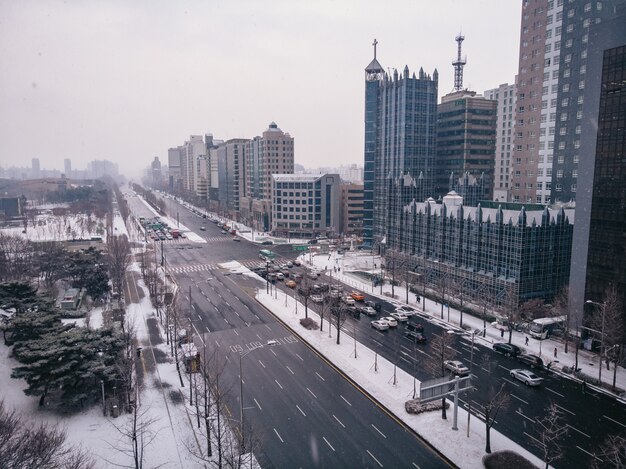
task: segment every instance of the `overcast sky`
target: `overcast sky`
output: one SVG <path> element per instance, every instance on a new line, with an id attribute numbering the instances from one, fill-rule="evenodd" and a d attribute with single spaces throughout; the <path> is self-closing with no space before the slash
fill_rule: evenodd
<path id="1" fill-rule="evenodd" d="M 42 169 L 63 168 L 63 158 L 71 158 L 74 169 L 82 169 L 90 159 L 108 159 L 118 163 L 125 174 L 135 175 L 157 155 L 166 164 L 168 148 L 182 144 L 192 134 L 212 133 L 216 139 L 260 136 L 272 120 L 295 138 L 295 161 L 309 167 L 355 163 L 363 164 L 363 125 L 364 69 L 373 57 L 372 39 L 378 39 L 378 59 L 385 69 L 410 67 L 410 72 L 439 70 L 439 97 L 452 90 L 453 81 L 452 59 L 456 56 L 455 36 L 462 30 L 466 38 L 463 47 L 468 62 L 464 72 L 464 86 L 479 92 L 505 82 L 512 83 L 517 70 L 521 0 L 296 1 L 156 1 L 108 1 L 0 0 L 0 166 L 30 166 L 31 158 L 40 158 Z"/>

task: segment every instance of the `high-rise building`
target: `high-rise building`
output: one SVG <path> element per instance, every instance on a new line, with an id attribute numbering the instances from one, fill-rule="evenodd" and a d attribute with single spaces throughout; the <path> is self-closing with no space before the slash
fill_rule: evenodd
<path id="1" fill-rule="evenodd" d="M 187 141 L 179 148 L 180 156 L 180 164 L 182 180 L 183 190 L 192 193 L 196 195 L 198 179 L 198 158 L 206 155 L 206 149 L 205 144 L 201 135 L 191 135 L 188 141 Z"/>
<path id="2" fill-rule="evenodd" d="M 181 147 L 177 147 L 173 148 L 168 148 L 168 172 L 169 170 L 168 182 L 169 190 L 174 191 L 178 191 L 182 189 L 181 157 L 180 151 Z"/>
<path id="3" fill-rule="evenodd" d="M 385 73 L 376 56 L 377 41 L 374 41 L 374 58 L 365 69 L 365 114 L 363 239 L 366 246 L 384 243 L 388 224 L 393 222 L 389 210 L 386 192 L 388 181 L 404 174 L 409 174 L 420 184 L 421 194 L 430 195 L 434 187 L 435 131 L 436 127 L 438 72 L 434 71 L 432 77 L 420 69 L 418 76 L 410 73 L 407 65 L 400 75 L 396 69 L 391 75 Z"/>
<path id="4" fill-rule="evenodd" d="M 249 140 L 241 138 L 234 138 L 226 141 L 218 146 L 217 151 L 219 186 L 218 190 L 219 196 L 219 205 L 221 213 L 235 219 L 239 220 L 240 216 L 240 208 L 241 196 L 245 194 L 245 187 L 246 183 L 245 172 L 245 166 L 246 150 Z"/>
<path id="5" fill-rule="evenodd" d="M 355 235 L 359 236 L 362 234 L 363 216 L 363 184 L 345 182 L 341 182 L 341 201 L 342 213 L 340 231 L 343 236 Z"/>
<path id="6" fill-rule="evenodd" d="M 64 173 L 66 178 L 71 178 L 72 176 L 72 170 L 71 159 L 67 158 L 65 159 L 64 160 Z"/>
<path id="7" fill-rule="evenodd" d="M 478 95 L 474 91 L 460 90 L 443 96 L 437 112 L 437 128 L 435 188 L 434 196 L 441 199 L 450 191 L 455 191 L 462 196 L 467 206 L 476 205 L 479 200 L 491 200 L 493 193 L 494 168 L 497 120 L 496 115 L 497 102 Z"/>
<path id="8" fill-rule="evenodd" d="M 512 197 L 514 201 L 543 203 L 576 201 L 578 164 L 582 156 L 580 152 L 580 138 L 583 100 L 588 56 L 587 45 L 590 27 L 612 16 L 615 3 L 622 0 L 587 1 L 583 0 L 524 0 L 522 10 L 517 95 L 517 115 L 515 127 L 515 152 L 512 179 Z"/>
<path id="9" fill-rule="evenodd" d="M 32 161 L 32 178 L 36 179 L 40 177 L 41 173 L 40 166 L 40 160 L 37 158 L 33 158 Z"/>
<path id="10" fill-rule="evenodd" d="M 512 155 L 514 155 L 514 128 L 516 112 L 516 85 L 506 83 L 498 86 L 498 88 L 487 90 L 483 93 L 484 97 L 497 102 L 496 147 L 495 158 L 493 200 L 505 202 L 510 201 L 510 180 L 512 165 Z"/>
<path id="11" fill-rule="evenodd" d="M 622 2 L 612 19 L 590 29 L 587 47 L 587 76 L 595 78 L 586 83 L 583 95 L 582 118 L 577 122 L 583 127 L 580 136 L 580 154 L 585 156 L 579 163 L 579 183 L 576 204 L 576 220 L 570 281 L 570 325 L 574 327 L 582 324 L 583 310 L 586 299 L 602 303 L 607 288 L 614 287 L 621 297 L 624 317 L 626 317 L 626 191 L 626 41 L 626 2 Z"/>
<path id="12" fill-rule="evenodd" d="M 153 161 L 151 164 L 151 184 L 153 188 L 161 189 L 162 179 L 161 163 L 157 155 L 155 156 Z"/>

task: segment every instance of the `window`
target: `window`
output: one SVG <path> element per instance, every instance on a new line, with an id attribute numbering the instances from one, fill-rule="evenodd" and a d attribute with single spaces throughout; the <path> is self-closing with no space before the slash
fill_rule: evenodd
<path id="1" fill-rule="evenodd" d="M 583 27 L 585 28 L 589 27 L 590 23 L 590 19 L 588 18 L 583 21 Z"/>
<path id="2" fill-rule="evenodd" d="M 574 140 L 574 147 L 575 149 L 579 149 L 580 147 L 580 140 L 576 140 L 575 142 Z"/>
<path id="3" fill-rule="evenodd" d="M 561 113 L 560 117 L 560 121 L 563 122 L 567 120 L 567 114 L 568 113 L 565 112 Z"/>
<path id="4" fill-rule="evenodd" d="M 576 165 L 577 163 L 578 165 L 579 159 L 579 155 L 576 154 L 575 156 L 574 154 L 573 161 Z"/>
<path id="5" fill-rule="evenodd" d="M 570 87 L 569 83 L 565 83 L 564 85 L 563 83 L 562 91 L 565 92 L 569 92 L 570 88 Z"/>
<path id="6" fill-rule="evenodd" d="M 564 150 L 565 148 L 565 143 L 566 142 L 562 141 L 560 142 L 559 143 L 559 147 L 558 145 L 559 150 Z"/>
<path id="7" fill-rule="evenodd" d="M 544 96 L 548 94 L 549 87 L 547 86 L 543 86 L 542 91 L 542 96 Z"/>
<path id="8" fill-rule="evenodd" d="M 565 63 L 567 63 L 571 62 L 572 56 L 571 52 L 570 54 L 566 54 L 564 59 L 565 61 Z"/>
<path id="9" fill-rule="evenodd" d="M 560 41 L 556 41 L 554 44 L 554 50 L 556 51 L 560 50 L 561 44 L 561 42 Z"/>
<path id="10" fill-rule="evenodd" d="M 570 9 L 568 12 L 568 18 L 572 18 L 575 14 L 575 9 Z"/>
<path id="11" fill-rule="evenodd" d="M 579 83 L 579 84 L 578 88 L 580 89 L 584 89 L 585 85 L 585 80 L 581 80 Z"/>
<path id="12" fill-rule="evenodd" d="M 547 168 L 547 172 L 546 170 L 547 174 L 546 173 L 547 177 L 552 177 L 552 168 Z"/>
<path id="13" fill-rule="evenodd" d="M 578 134 L 582 133 L 581 132 L 581 125 L 577 125 L 575 129 L 575 133 Z"/>
<path id="14" fill-rule="evenodd" d="M 570 70 L 571 69 L 567 68 L 564 70 L 563 77 L 566 78 L 570 77 Z"/>
<path id="15" fill-rule="evenodd" d="M 589 2 L 584 5 L 584 12 L 589 12 L 591 9 L 591 2 Z"/>
<path id="16" fill-rule="evenodd" d="M 584 99 L 582 95 L 579 95 L 577 101 L 578 104 L 583 104 Z"/>
<path id="17" fill-rule="evenodd" d="M 582 114 L 583 114 L 581 110 L 580 110 L 578 111 L 577 112 L 576 117 L 577 119 L 581 119 L 582 118 Z"/>
<path id="18" fill-rule="evenodd" d="M 555 127 L 550 127 L 549 130 L 549 135 L 551 136 L 555 135 Z"/>
<path id="19" fill-rule="evenodd" d="M 563 164 L 564 162 L 564 156 L 563 154 L 559 154 L 557 159 L 558 163 L 559 164 Z"/>
<path id="20" fill-rule="evenodd" d="M 567 33 L 571 33 L 573 30 L 573 24 L 569 24 L 566 29 Z"/>
<path id="21" fill-rule="evenodd" d="M 552 108 L 556 108 L 557 104 L 557 100 L 558 99 L 554 98 L 552 99 L 551 99 L 550 103 L 550 107 Z"/>
<path id="22" fill-rule="evenodd" d="M 577 178 L 577 169 L 574 169 L 572 172 L 572 176 L 573 178 Z"/>
<path id="23" fill-rule="evenodd" d="M 571 48 L 573 44 L 573 39 L 569 38 L 571 39 L 567 39 L 565 46 L 567 48 Z"/>
<path id="24" fill-rule="evenodd" d="M 579 73 L 581 74 L 585 74 L 586 72 L 586 65 L 584 64 L 582 65 L 581 65 Z"/>

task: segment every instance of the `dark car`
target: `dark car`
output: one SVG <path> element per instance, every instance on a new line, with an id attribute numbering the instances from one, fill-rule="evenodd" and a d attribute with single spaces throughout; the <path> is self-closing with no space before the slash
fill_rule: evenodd
<path id="1" fill-rule="evenodd" d="M 522 354 L 517 357 L 519 361 L 528 365 L 532 368 L 542 368 L 544 364 L 542 360 L 539 356 L 531 354 Z"/>
<path id="2" fill-rule="evenodd" d="M 273 241 L 269 240 L 267 240 L 260 243 L 263 245 L 272 245 L 274 244 Z"/>
<path id="3" fill-rule="evenodd" d="M 515 357 L 521 354 L 521 348 L 517 346 L 511 344 L 505 343 L 495 343 L 492 347 L 494 351 L 509 356 Z"/>
<path id="4" fill-rule="evenodd" d="M 423 343 L 427 341 L 426 337 L 422 334 L 422 333 L 414 331 L 408 330 L 405 332 L 405 336 L 409 339 L 415 342 L 419 343 Z"/>
<path id="5" fill-rule="evenodd" d="M 405 325 L 405 329 L 406 331 L 419 332 L 419 333 L 423 332 L 424 328 L 422 324 L 409 322 Z"/>
<path id="6" fill-rule="evenodd" d="M 368 306 L 373 308 L 376 312 L 380 312 L 382 308 L 380 303 L 375 302 L 370 300 L 366 300 L 368 301 L 365 301 L 365 306 Z"/>

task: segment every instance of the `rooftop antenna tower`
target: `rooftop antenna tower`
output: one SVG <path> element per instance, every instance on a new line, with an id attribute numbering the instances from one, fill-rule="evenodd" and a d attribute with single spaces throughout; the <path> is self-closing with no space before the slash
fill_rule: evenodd
<path id="1" fill-rule="evenodd" d="M 463 89 L 463 68 L 467 61 L 466 57 L 462 58 L 461 54 L 462 48 L 462 43 L 465 38 L 460 32 L 455 39 L 458 44 L 458 48 L 457 57 L 452 63 L 455 70 L 454 77 L 454 90 L 459 91 Z"/>

